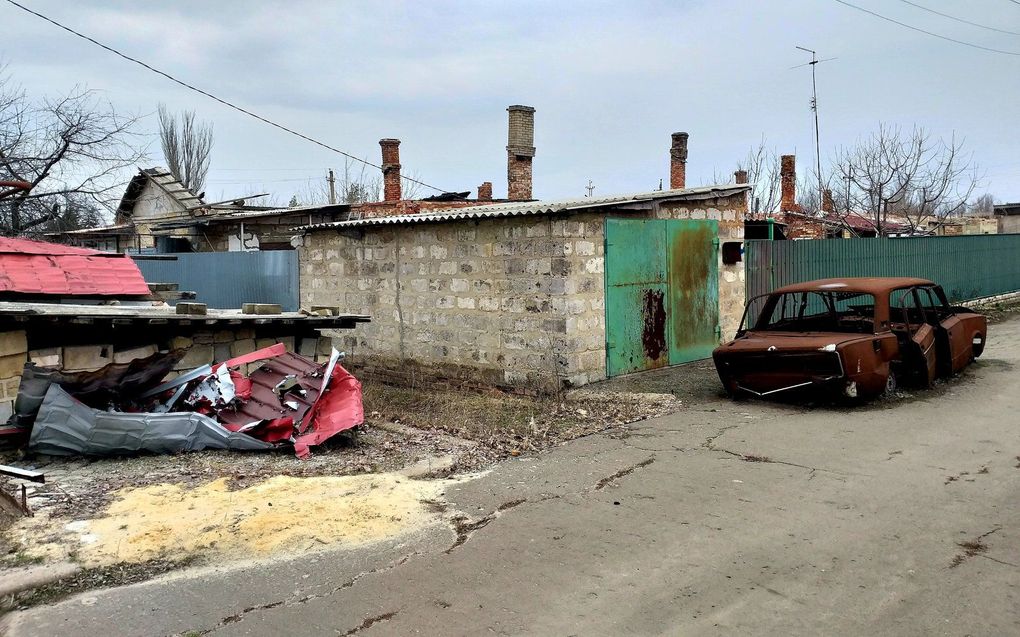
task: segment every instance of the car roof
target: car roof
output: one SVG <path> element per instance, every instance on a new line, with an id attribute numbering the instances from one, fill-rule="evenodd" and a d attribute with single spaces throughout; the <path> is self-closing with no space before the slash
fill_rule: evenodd
<path id="1" fill-rule="evenodd" d="M 936 285 L 931 281 L 919 278 L 901 277 L 852 277 L 848 278 L 829 278 L 803 282 L 789 285 L 778 288 L 773 293 L 824 291 L 850 292 L 869 293 L 876 296 L 904 287 L 923 285 Z"/>

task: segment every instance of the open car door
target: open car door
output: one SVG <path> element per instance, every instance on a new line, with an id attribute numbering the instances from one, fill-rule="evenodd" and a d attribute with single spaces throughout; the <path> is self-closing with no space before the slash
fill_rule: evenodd
<path id="1" fill-rule="evenodd" d="M 897 298 L 896 306 L 901 309 L 910 339 L 909 350 L 903 358 L 910 371 L 917 373 L 918 379 L 925 386 L 930 386 L 937 374 L 936 330 L 927 320 L 925 309 L 921 306 L 915 288 L 904 290 L 897 290 L 894 294 Z"/>
<path id="2" fill-rule="evenodd" d="M 941 353 L 944 359 L 941 364 L 946 375 L 954 374 L 962 370 L 971 361 L 973 345 L 971 332 L 967 328 L 964 321 L 953 308 L 949 306 L 944 293 L 941 288 L 923 288 L 919 293 L 922 304 L 927 305 L 930 311 L 937 311 L 939 320 L 939 328 L 943 333 L 944 344 Z"/>

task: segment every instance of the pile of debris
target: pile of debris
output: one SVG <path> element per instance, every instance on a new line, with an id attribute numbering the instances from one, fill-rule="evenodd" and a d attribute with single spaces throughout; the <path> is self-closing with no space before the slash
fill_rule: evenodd
<path id="1" fill-rule="evenodd" d="M 334 349 L 328 363 L 319 364 L 278 344 L 241 356 L 191 370 L 164 382 L 185 352 L 172 351 L 105 367 L 93 372 L 68 372 L 26 364 L 10 424 L 20 428 L 28 435 L 28 451 L 53 455 L 115 455 L 141 452 L 170 453 L 208 449 L 262 450 L 291 444 L 298 458 L 308 458 L 311 449 L 332 436 L 361 424 L 364 420 L 360 382 L 339 364 L 343 355 Z"/>

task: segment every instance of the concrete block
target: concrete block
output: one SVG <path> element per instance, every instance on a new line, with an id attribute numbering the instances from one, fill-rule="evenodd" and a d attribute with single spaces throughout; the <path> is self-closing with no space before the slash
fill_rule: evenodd
<path id="1" fill-rule="evenodd" d="M 188 370 L 212 363 L 214 351 L 212 344 L 196 344 L 187 350 L 185 355 L 174 367 L 175 370 Z"/>
<path id="2" fill-rule="evenodd" d="M 256 341 L 252 338 L 247 338 L 245 339 L 240 339 L 230 344 L 230 357 L 236 357 L 256 351 Z"/>
<path id="3" fill-rule="evenodd" d="M 194 343 L 210 344 L 215 342 L 213 332 L 199 332 L 194 334 L 192 338 Z"/>
<path id="4" fill-rule="evenodd" d="M 80 346 L 64 346 L 63 351 L 63 369 L 73 371 L 96 370 L 113 362 L 113 345 L 82 345 Z"/>
<path id="5" fill-rule="evenodd" d="M 157 347 L 153 344 L 114 352 L 113 363 L 127 363 L 133 360 L 151 356 L 158 352 Z"/>
<path id="6" fill-rule="evenodd" d="M 328 337 L 319 337 L 317 343 L 317 353 L 326 355 L 327 360 L 332 351 L 333 347 L 332 339 Z"/>
<path id="7" fill-rule="evenodd" d="M 269 315 L 282 314 L 282 306 L 278 304 L 254 303 L 242 303 L 242 313 L 246 314 Z"/>
<path id="8" fill-rule="evenodd" d="M 235 340 L 238 336 L 233 331 L 229 330 L 221 330 L 214 333 L 213 338 L 213 343 L 229 343 Z"/>
<path id="9" fill-rule="evenodd" d="M 191 347 L 194 341 L 188 337 L 184 337 L 178 336 L 172 338 L 169 344 L 169 350 L 182 349 L 186 349 Z"/>
<path id="10" fill-rule="evenodd" d="M 302 356 L 314 358 L 317 352 L 318 338 L 311 338 L 307 337 L 300 340 L 298 353 Z"/>
<path id="11" fill-rule="evenodd" d="M 0 424 L 6 423 L 12 416 L 14 412 L 13 406 L 15 401 L 11 398 L 0 401 Z"/>
<path id="12" fill-rule="evenodd" d="M 261 349 L 269 347 L 276 344 L 276 340 L 272 338 L 260 338 L 255 340 L 256 349 Z"/>
<path id="13" fill-rule="evenodd" d="M 0 356 L 5 356 L 15 354 L 20 354 L 28 352 L 26 331 L 20 330 L 18 331 L 10 331 L 0 333 Z"/>
<path id="14" fill-rule="evenodd" d="M 225 361 L 231 358 L 231 343 L 216 343 L 214 346 L 214 361 L 220 362 Z"/>
<path id="15" fill-rule="evenodd" d="M 295 352 L 295 336 L 286 336 L 284 337 L 278 337 L 275 342 L 284 344 L 288 352 Z"/>
<path id="16" fill-rule="evenodd" d="M 62 351 L 60 347 L 56 347 L 29 351 L 28 359 L 36 365 L 44 367 L 56 367 L 58 368 L 62 366 Z"/>
<path id="17" fill-rule="evenodd" d="M 179 302 L 176 306 L 176 314 L 183 315 L 207 315 L 207 306 L 205 303 L 191 302 Z"/>
<path id="18" fill-rule="evenodd" d="M 0 383 L 0 393 L 4 399 L 14 400 L 17 396 L 20 386 L 21 377 L 19 376 L 5 379 Z"/>

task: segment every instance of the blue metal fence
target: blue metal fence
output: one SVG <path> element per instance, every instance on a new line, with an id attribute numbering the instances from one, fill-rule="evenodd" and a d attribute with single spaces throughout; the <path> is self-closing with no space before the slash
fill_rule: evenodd
<path id="1" fill-rule="evenodd" d="M 942 285 L 952 301 L 963 301 L 992 296 L 1020 290 L 1020 234 L 1005 235 L 973 235 L 938 237 L 785 241 L 752 240 L 745 243 L 746 292 L 749 298 L 788 284 L 829 277 L 902 276 L 926 278 Z"/>
<path id="2" fill-rule="evenodd" d="M 292 250 L 276 251 L 181 253 L 162 255 L 157 259 L 136 258 L 136 262 L 146 280 L 151 283 L 178 283 L 180 291 L 196 291 L 197 301 L 205 303 L 211 308 L 240 308 L 243 302 L 279 303 L 285 311 L 297 311 L 299 304 L 299 276 L 298 253 Z"/>

